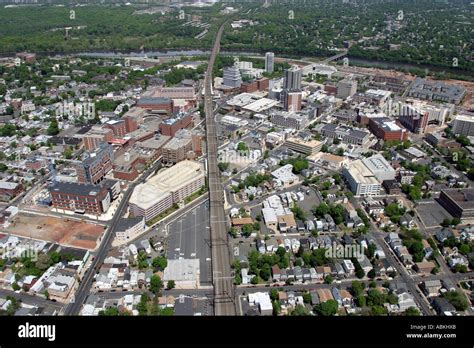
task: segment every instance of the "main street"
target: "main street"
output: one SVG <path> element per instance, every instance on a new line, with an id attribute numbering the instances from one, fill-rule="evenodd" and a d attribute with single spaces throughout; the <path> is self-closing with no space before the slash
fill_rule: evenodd
<path id="1" fill-rule="evenodd" d="M 207 161 L 208 179 L 209 190 L 210 212 L 211 253 L 212 261 L 212 275 L 214 290 L 214 309 L 215 315 L 235 315 L 236 311 L 233 278 L 231 267 L 231 260 L 227 228 L 226 216 L 224 208 L 224 190 L 221 182 L 217 156 L 218 150 L 217 129 L 214 115 L 212 95 L 212 87 L 213 79 L 212 74 L 216 58 L 220 48 L 220 42 L 225 25 L 225 22 L 218 30 L 208 65 L 205 80 L 205 103 L 204 107 L 206 116 Z"/>
<path id="2" fill-rule="evenodd" d="M 159 161 L 143 173 L 138 180 L 131 184 L 123 195 L 122 199 L 113 218 L 108 222 L 110 223 L 109 227 L 105 233 L 102 241 L 89 269 L 85 274 L 83 279 L 82 279 L 73 301 L 67 306 L 64 312 L 65 315 L 78 315 L 84 302 L 90 291 L 97 269 L 103 262 L 112 246 L 112 243 L 117 226 L 120 219 L 124 214 L 127 208 L 130 197 L 135 187 L 139 184 L 143 183 L 149 175 L 155 171 L 161 164 Z"/>

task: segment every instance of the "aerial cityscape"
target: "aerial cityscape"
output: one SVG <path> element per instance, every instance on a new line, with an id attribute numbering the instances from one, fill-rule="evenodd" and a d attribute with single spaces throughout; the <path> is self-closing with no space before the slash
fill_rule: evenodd
<path id="1" fill-rule="evenodd" d="M 356 0 L 272 1 L 166 0 L 134 1 L 0 0 L 0 315 L 7 316 L 305 316 L 309 317 L 346 316 L 422 317 L 431 316 L 468 317 L 474 315 L 474 3 L 462 0 Z"/>

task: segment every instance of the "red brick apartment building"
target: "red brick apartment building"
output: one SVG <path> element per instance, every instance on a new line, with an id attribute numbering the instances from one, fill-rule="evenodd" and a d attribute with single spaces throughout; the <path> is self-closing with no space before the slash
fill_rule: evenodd
<path id="1" fill-rule="evenodd" d="M 160 125 L 160 130 L 161 134 L 169 136 L 174 136 L 178 130 L 186 128 L 193 124 L 193 118 L 191 114 L 188 114 L 180 117 L 171 118 L 163 121 Z"/>
<path id="2" fill-rule="evenodd" d="M 385 141 L 403 141 L 408 139 L 408 131 L 404 128 L 400 126 L 393 120 L 386 117 L 373 117 L 369 119 L 368 128 L 376 137 Z"/>
<path id="3" fill-rule="evenodd" d="M 105 185 L 98 185 L 62 182 L 56 182 L 48 189 L 51 195 L 53 207 L 71 211 L 82 211 L 89 214 L 99 215 L 105 212 L 108 208 L 110 204 L 110 195 L 109 191 Z"/>

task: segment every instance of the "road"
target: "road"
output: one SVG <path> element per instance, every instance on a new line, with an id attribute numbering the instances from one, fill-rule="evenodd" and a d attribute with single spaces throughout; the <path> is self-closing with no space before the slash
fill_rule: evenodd
<path id="1" fill-rule="evenodd" d="M 112 243 L 117 226 L 120 219 L 127 209 L 128 202 L 133 191 L 136 186 L 144 182 L 149 175 L 157 169 L 161 162 L 157 162 L 150 168 L 141 175 L 140 179 L 130 185 L 123 195 L 122 199 L 113 218 L 109 222 L 109 227 L 105 233 L 101 244 L 89 269 L 84 276 L 75 295 L 74 301 L 71 302 L 66 308 L 64 312 L 65 315 L 78 315 L 84 302 L 90 291 L 97 269 L 103 262 L 112 246 Z"/>
<path id="2" fill-rule="evenodd" d="M 0 297 L 4 297 L 11 296 L 21 301 L 22 303 L 26 304 L 45 308 L 49 308 L 59 313 L 64 304 L 57 302 L 53 302 L 44 298 L 23 293 L 17 293 L 13 291 L 2 289 L 0 289 Z"/>
<path id="3" fill-rule="evenodd" d="M 407 271 L 405 267 L 399 262 L 397 257 L 393 253 L 392 249 L 385 243 L 384 237 L 388 234 L 385 234 L 376 229 L 371 219 L 370 224 L 369 232 L 374 238 L 384 251 L 386 257 L 390 264 L 394 266 L 397 272 L 406 284 L 407 288 L 414 298 L 420 307 L 424 315 L 434 315 L 433 311 L 430 308 L 429 304 L 422 294 L 421 294 L 417 284 L 419 284 L 414 279 Z M 353 200 L 354 207 L 363 209 L 357 200 Z"/>
<path id="4" fill-rule="evenodd" d="M 205 91 L 204 106 L 206 118 L 207 158 L 208 181 L 209 189 L 210 215 L 211 250 L 212 266 L 212 275 L 214 290 L 214 315 L 236 315 L 236 310 L 233 279 L 231 267 L 231 260 L 228 234 L 226 216 L 224 208 L 224 190 L 221 181 L 217 157 L 218 151 L 217 128 L 215 120 L 213 107 L 212 86 L 213 79 L 212 74 L 215 61 L 220 48 L 220 42 L 226 22 L 219 29 L 217 33 L 209 61 L 204 84 Z"/>

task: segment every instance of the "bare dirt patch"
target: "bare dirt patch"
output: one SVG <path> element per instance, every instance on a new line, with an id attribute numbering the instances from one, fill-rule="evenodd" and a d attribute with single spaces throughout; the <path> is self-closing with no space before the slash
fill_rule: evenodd
<path id="1" fill-rule="evenodd" d="M 96 248 L 99 237 L 103 234 L 105 230 L 103 226 L 94 224 L 84 221 L 73 220 L 68 218 L 63 218 L 40 216 L 23 214 L 19 214 L 12 223 L 6 230 L 6 232 L 21 236 L 53 242 L 64 245 L 92 250 Z"/>

